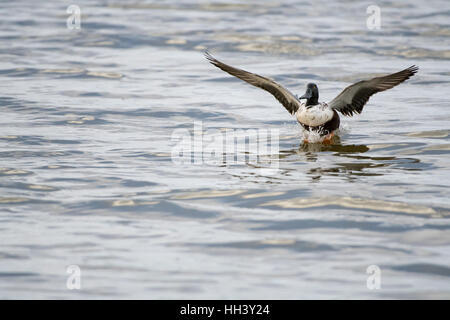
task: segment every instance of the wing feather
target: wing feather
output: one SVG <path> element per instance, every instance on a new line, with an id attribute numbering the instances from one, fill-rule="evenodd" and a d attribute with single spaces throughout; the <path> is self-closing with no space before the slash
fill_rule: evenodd
<path id="1" fill-rule="evenodd" d="M 399 72 L 387 75 L 382 77 L 378 77 L 368 80 L 361 81 L 351 85 L 346 88 L 334 99 L 328 105 L 333 109 L 340 112 L 345 115 L 350 116 L 354 113 L 358 114 L 362 112 L 364 106 L 372 95 L 378 92 L 384 91 L 392 88 L 413 76 L 418 71 L 418 67 L 413 65 L 413 66 Z"/>
<path id="2" fill-rule="evenodd" d="M 267 91 L 273 95 L 291 114 L 295 114 L 299 107 L 300 103 L 298 99 L 288 90 L 279 84 L 272 80 L 253 73 L 248 72 L 244 70 L 236 68 L 221 62 L 213 57 L 210 53 L 206 51 L 205 56 L 209 61 L 210 63 L 224 71 L 254 86 L 258 87 Z"/>

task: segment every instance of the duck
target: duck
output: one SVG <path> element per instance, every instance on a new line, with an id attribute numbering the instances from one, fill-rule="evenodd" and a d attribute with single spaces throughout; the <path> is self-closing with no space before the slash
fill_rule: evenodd
<path id="1" fill-rule="evenodd" d="M 260 88 L 272 94 L 298 122 L 305 130 L 317 133 L 320 137 L 320 142 L 326 144 L 331 144 L 333 138 L 340 125 L 340 120 L 339 113 L 345 116 L 352 116 L 355 114 L 360 114 L 371 96 L 376 93 L 390 89 L 410 78 L 420 69 L 414 65 L 401 71 L 383 76 L 357 82 L 347 87 L 329 103 L 319 102 L 319 91 L 318 86 L 314 83 L 307 83 L 305 94 L 299 97 L 293 94 L 287 89 L 272 79 L 231 66 L 220 61 L 215 58 L 206 50 L 204 54 L 207 60 L 216 67 L 252 85 Z M 304 143 L 308 143 L 308 139 L 304 139 Z"/>

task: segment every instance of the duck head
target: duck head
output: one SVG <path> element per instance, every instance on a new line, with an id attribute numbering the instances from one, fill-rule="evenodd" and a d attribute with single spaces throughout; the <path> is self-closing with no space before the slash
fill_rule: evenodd
<path id="1" fill-rule="evenodd" d="M 313 106 L 318 104 L 319 93 L 317 85 L 313 83 L 309 83 L 307 86 L 306 93 L 298 99 L 306 99 L 306 106 Z"/>

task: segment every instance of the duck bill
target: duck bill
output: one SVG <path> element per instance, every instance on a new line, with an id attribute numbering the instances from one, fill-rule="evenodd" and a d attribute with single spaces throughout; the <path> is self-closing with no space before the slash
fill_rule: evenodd
<path id="1" fill-rule="evenodd" d="M 311 90 L 308 89 L 304 95 L 299 98 L 300 99 L 310 99 L 312 97 L 312 93 Z"/>

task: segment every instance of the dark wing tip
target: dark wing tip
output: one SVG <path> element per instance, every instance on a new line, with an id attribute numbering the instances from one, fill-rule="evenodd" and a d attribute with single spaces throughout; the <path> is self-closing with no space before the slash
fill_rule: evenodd
<path id="1" fill-rule="evenodd" d="M 401 73 L 403 73 L 403 78 L 401 82 L 402 82 L 408 79 L 413 76 L 418 72 L 419 68 L 418 66 L 414 65 L 413 65 L 408 68 L 402 71 Z"/>
<path id="2" fill-rule="evenodd" d="M 208 50 L 205 50 L 204 53 L 205 58 L 211 63 L 211 64 L 216 65 L 220 62 L 212 56 Z"/>
<path id="3" fill-rule="evenodd" d="M 405 70 L 409 71 L 410 75 L 411 76 L 412 76 L 418 72 L 419 68 L 418 66 L 414 65 L 411 66 Z"/>

